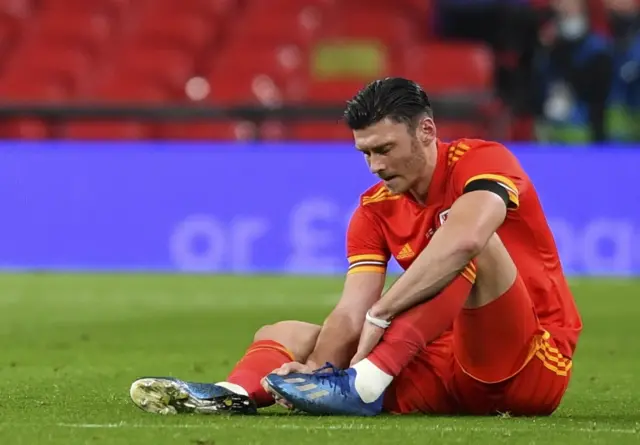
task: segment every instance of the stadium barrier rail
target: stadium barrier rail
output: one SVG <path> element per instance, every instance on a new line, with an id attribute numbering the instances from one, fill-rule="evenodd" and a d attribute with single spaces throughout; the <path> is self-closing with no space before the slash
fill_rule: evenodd
<path id="1" fill-rule="evenodd" d="M 230 120 L 262 121 L 269 119 L 298 120 L 323 120 L 340 119 L 344 108 L 344 104 L 319 105 L 315 104 L 292 104 L 288 103 L 278 106 L 259 106 L 252 104 L 241 106 L 215 106 L 205 102 L 173 103 L 116 102 L 112 103 L 98 102 L 72 102 L 68 103 L 16 102 L 4 101 L 0 106 L 0 121 L 26 117 L 32 117 L 55 121 L 82 120 L 110 120 L 133 119 L 158 121 Z M 432 105 L 439 118 L 450 120 L 482 119 L 487 117 L 487 109 L 494 101 L 490 98 L 476 97 L 468 95 L 439 97 L 431 98 Z"/>

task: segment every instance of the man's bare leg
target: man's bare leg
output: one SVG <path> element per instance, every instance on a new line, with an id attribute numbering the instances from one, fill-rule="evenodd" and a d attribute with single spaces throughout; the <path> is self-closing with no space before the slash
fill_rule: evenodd
<path id="1" fill-rule="evenodd" d="M 272 371 L 289 362 L 295 361 L 304 363 L 314 348 L 321 326 L 299 321 L 284 321 L 262 327 L 256 332 L 253 342 L 231 372 L 225 381 L 217 384 L 236 390 L 241 387 L 255 403 L 259 407 L 269 406 L 274 402 L 273 397 L 265 391 L 261 384 L 261 379 Z"/>

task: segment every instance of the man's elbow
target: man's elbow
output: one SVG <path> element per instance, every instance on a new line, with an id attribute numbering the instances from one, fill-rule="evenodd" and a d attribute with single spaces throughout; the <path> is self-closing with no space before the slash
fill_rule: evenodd
<path id="1" fill-rule="evenodd" d="M 479 255 L 486 245 L 490 237 L 485 234 L 471 231 L 460 236 L 456 243 L 456 250 L 460 256 L 464 258 L 466 262 L 469 261 Z"/>
<path id="2" fill-rule="evenodd" d="M 474 191 L 460 198 L 461 203 L 458 211 L 455 202 L 447 221 L 442 227 L 449 231 L 449 236 L 455 244 L 455 251 L 467 261 L 479 255 L 485 247 L 492 235 L 496 232 L 507 216 L 507 207 L 501 197 L 491 192 L 479 191 Z M 454 216 L 454 207 L 456 207 L 456 215 Z M 463 205 L 461 200 L 465 200 Z"/>

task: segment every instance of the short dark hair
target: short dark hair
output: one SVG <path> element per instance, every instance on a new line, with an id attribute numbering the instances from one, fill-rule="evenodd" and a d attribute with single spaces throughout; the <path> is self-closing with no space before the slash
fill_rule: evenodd
<path id="1" fill-rule="evenodd" d="M 347 104 L 343 118 L 348 127 L 353 130 L 358 130 L 366 128 L 386 118 L 398 123 L 406 123 L 410 128 L 414 128 L 419 117 L 426 115 L 433 118 L 433 113 L 429 99 L 424 90 L 416 83 L 408 79 L 397 77 L 389 77 L 371 82 L 358 92 Z"/>

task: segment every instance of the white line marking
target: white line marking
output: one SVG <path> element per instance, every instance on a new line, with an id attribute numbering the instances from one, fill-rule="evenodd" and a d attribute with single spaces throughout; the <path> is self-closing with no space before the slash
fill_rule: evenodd
<path id="1" fill-rule="evenodd" d="M 519 424 L 510 424 L 506 420 L 503 426 L 492 426 L 482 427 L 462 425 L 457 426 L 445 425 L 416 425 L 398 424 L 394 425 L 382 424 L 343 424 L 305 425 L 285 423 L 275 423 L 271 424 L 259 423 L 251 425 L 251 429 L 268 430 L 301 430 L 306 431 L 310 430 L 317 431 L 346 430 L 373 430 L 384 431 L 395 430 L 411 432 L 416 431 L 463 432 L 494 433 L 516 433 L 531 432 L 533 427 L 537 430 L 554 430 L 558 429 L 558 424 L 548 424 L 532 423 L 527 425 Z M 145 429 L 199 429 L 220 430 L 229 428 L 228 424 L 131 424 L 122 422 L 120 423 L 90 424 L 60 423 L 55 425 L 59 427 L 87 429 L 138 428 Z M 632 428 L 612 428 L 600 427 L 596 428 L 576 427 L 569 427 L 562 425 L 561 430 L 565 432 L 596 434 L 623 434 L 636 435 L 640 434 L 640 430 Z"/>

